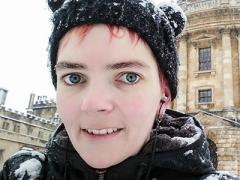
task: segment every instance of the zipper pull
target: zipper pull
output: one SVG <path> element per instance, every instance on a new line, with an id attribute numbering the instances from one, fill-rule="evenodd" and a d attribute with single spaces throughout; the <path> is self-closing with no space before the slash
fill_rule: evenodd
<path id="1" fill-rule="evenodd" d="M 96 172 L 98 175 L 98 180 L 104 180 L 105 175 L 106 171 L 107 170 L 96 170 Z"/>

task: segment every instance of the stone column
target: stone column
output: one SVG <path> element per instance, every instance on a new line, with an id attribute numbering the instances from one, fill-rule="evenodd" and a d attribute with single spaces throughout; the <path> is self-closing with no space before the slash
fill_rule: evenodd
<path id="1" fill-rule="evenodd" d="M 240 77 L 240 30 L 238 33 L 238 36 L 236 37 L 238 41 L 238 63 L 239 75 L 239 79 Z"/>
<path id="2" fill-rule="evenodd" d="M 233 79 L 232 62 L 232 58 L 231 43 L 230 30 L 224 30 L 222 34 L 222 53 L 223 71 L 223 80 L 224 104 L 224 108 L 227 109 L 233 107 L 234 103 L 233 91 Z"/>
<path id="3" fill-rule="evenodd" d="M 186 112 L 187 100 L 187 37 L 185 36 L 184 35 L 179 43 L 179 50 L 178 48 L 179 54 L 179 59 L 180 63 L 179 70 L 179 75 L 178 73 L 179 81 L 178 94 L 176 102 L 176 109 L 177 111 Z"/>

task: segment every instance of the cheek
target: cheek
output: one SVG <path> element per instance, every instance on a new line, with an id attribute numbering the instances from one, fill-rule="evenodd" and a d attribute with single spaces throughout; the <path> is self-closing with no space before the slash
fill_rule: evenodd
<path id="1" fill-rule="evenodd" d="M 144 102 L 143 104 L 143 100 L 141 98 L 137 97 L 138 98 L 132 98 L 131 100 L 127 101 L 126 105 L 124 106 L 126 110 L 130 114 L 133 116 L 138 117 L 140 116 L 141 118 L 141 116 L 144 112 L 146 108 Z"/>
<path id="2" fill-rule="evenodd" d="M 57 92 L 57 101 L 56 106 L 57 104 L 57 110 L 60 117 L 64 123 L 65 124 L 67 125 L 68 121 L 69 122 L 75 121 L 73 120 L 76 119 L 77 113 L 77 107 L 75 103 L 76 103 L 75 99 L 77 98 L 72 98 L 60 92 Z M 71 122 L 70 124 L 72 124 Z"/>
<path id="3" fill-rule="evenodd" d="M 125 108 L 124 109 L 123 111 L 127 114 L 128 118 L 127 119 L 138 122 L 141 120 L 144 120 L 144 122 L 148 122 L 148 118 L 150 122 L 155 116 L 158 105 L 158 98 L 151 98 L 150 96 L 142 95 L 136 95 L 132 96 L 123 102 L 121 107 Z"/>

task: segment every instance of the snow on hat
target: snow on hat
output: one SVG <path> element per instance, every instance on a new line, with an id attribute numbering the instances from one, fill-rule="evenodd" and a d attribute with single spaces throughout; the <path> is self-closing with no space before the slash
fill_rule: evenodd
<path id="1" fill-rule="evenodd" d="M 143 39 L 147 42 L 153 53 L 161 70 L 164 74 L 169 86 L 171 92 L 172 100 L 176 97 L 177 93 L 178 81 L 177 75 L 179 62 L 176 47 L 176 39 L 180 37 L 186 23 L 186 17 L 181 9 L 178 5 L 171 3 L 162 3 L 158 6 L 150 0 L 48 0 L 48 4 L 53 13 L 52 21 L 53 23 L 53 30 L 49 40 L 49 53 L 50 67 L 53 84 L 56 89 L 57 83 L 57 76 L 54 67 L 56 64 L 58 48 L 60 39 L 72 28 L 78 26 L 89 24 L 95 24 L 100 23 L 112 25 L 122 26 L 132 30 L 138 34 Z"/>

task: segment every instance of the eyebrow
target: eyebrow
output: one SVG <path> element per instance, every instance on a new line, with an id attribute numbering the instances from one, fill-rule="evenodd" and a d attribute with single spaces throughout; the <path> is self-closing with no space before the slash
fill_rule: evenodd
<path id="1" fill-rule="evenodd" d="M 55 70 L 58 69 L 86 69 L 88 68 L 84 65 L 80 63 L 65 62 L 60 62 L 55 65 Z"/>
<path id="2" fill-rule="evenodd" d="M 122 62 L 118 63 L 110 64 L 106 66 L 106 69 L 111 70 L 121 69 L 126 68 L 136 67 L 141 68 L 150 68 L 149 65 L 145 64 L 144 62 L 140 62 L 136 60 L 131 60 L 133 61 Z"/>
<path id="3" fill-rule="evenodd" d="M 106 65 L 105 69 L 106 68 L 108 70 L 114 70 L 128 68 L 136 67 L 145 69 L 150 68 L 150 66 L 143 62 L 140 62 L 136 60 L 130 60 L 130 61 L 115 63 Z M 87 69 L 89 68 L 85 65 L 81 63 L 77 63 L 67 62 L 63 61 L 65 62 L 60 62 L 55 65 L 55 70 L 58 69 Z"/>

